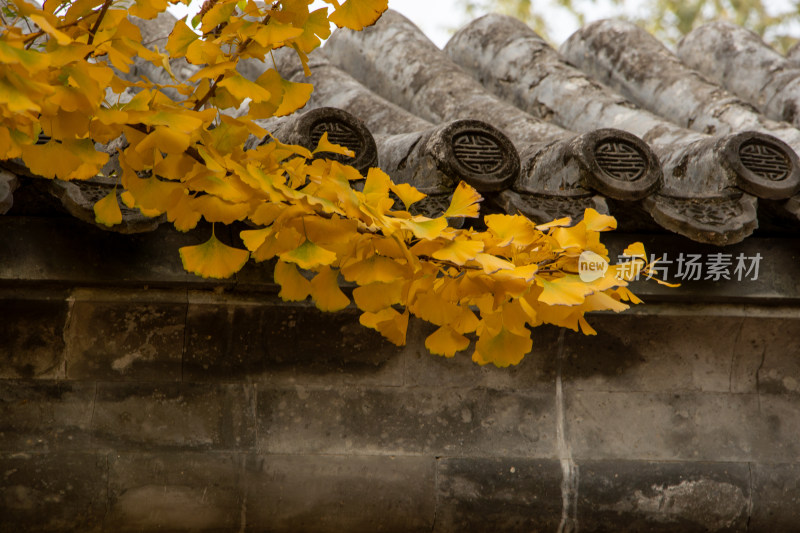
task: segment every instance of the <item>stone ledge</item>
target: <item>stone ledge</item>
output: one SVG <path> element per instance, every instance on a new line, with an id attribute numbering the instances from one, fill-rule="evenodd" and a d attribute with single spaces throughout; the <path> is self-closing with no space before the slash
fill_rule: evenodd
<path id="1" fill-rule="evenodd" d="M 207 224 L 184 235 L 165 225 L 150 233 L 127 235 L 111 233 L 73 219 L 17 216 L 2 216 L 0 220 L 0 255 L 4 260 L 0 265 L 0 286 L 40 285 L 44 283 L 60 286 L 109 286 L 183 288 L 215 288 L 249 293 L 256 292 L 276 293 L 277 289 L 272 279 L 272 262 L 250 263 L 233 278 L 226 280 L 206 280 L 183 271 L 178 252 L 179 247 L 204 242 L 211 233 Z M 752 237 L 741 243 L 723 248 L 697 243 L 674 234 L 630 234 L 613 232 L 602 236 L 614 261 L 628 243 L 642 240 L 648 252 L 673 262 L 680 253 L 701 254 L 705 262 L 710 254 L 720 253 L 731 254 L 734 259 L 740 252 L 748 257 L 761 253 L 758 279 L 737 281 L 732 274 L 732 279 L 686 281 L 679 289 L 671 289 L 652 282 L 636 282 L 631 286 L 635 293 L 647 301 L 797 305 L 800 301 L 800 255 L 797 238 Z M 232 244 L 238 240 L 236 227 L 220 227 L 216 235 Z"/>

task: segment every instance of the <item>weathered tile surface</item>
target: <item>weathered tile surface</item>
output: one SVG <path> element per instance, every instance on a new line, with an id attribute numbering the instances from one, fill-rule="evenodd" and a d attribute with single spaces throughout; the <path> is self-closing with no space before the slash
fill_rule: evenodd
<path id="1" fill-rule="evenodd" d="M 130 453 L 110 453 L 109 458 L 109 509 L 105 524 L 106 531 L 192 531 L 210 532 L 239 531 L 245 503 L 240 481 L 241 461 L 239 455 L 224 453 L 191 453 L 171 452 L 149 453 L 134 452 Z"/>
<path id="2" fill-rule="evenodd" d="M 98 387 L 97 399 L 92 424 L 92 436 L 98 446 L 105 446 L 114 449 L 138 449 L 143 450 L 164 448 L 217 449 L 236 449 L 250 447 L 254 441 L 252 387 L 246 384 L 230 385 L 177 384 L 101 383 Z"/>
<path id="3" fill-rule="evenodd" d="M 74 302 L 68 335 L 67 375 L 69 379 L 126 380 L 147 381 L 180 381 L 181 371 L 186 303 L 165 301 L 147 301 L 147 291 L 127 300 L 124 294 L 110 301 L 101 294 Z"/>
<path id="4" fill-rule="evenodd" d="M 562 514 L 562 497 L 560 489 L 562 475 L 559 461 L 521 458 L 444 458 L 437 461 L 437 517 L 435 531 L 442 532 L 557 531 Z"/>
<path id="5" fill-rule="evenodd" d="M 10 381 L 2 380 L 0 384 L 0 450 L 12 452 L 52 451 L 64 449 L 87 449 L 90 445 L 90 427 L 96 384 L 88 383 L 33 381 Z"/>
<path id="6" fill-rule="evenodd" d="M 509 392 L 480 389 L 457 390 L 451 389 L 426 390 L 385 388 L 381 389 L 339 388 L 332 390 L 308 389 L 274 389 L 258 386 L 258 445 L 260 451 L 272 453 L 342 453 L 476 455 L 550 456 L 554 450 L 555 423 L 553 416 L 553 397 L 547 394 L 528 392 Z"/>
<path id="7" fill-rule="evenodd" d="M 434 459 L 430 457 L 348 456 L 310 456 L 306 455 L 278 456 L 248 456 L 246 476 L 247 494 L 246 531 L 299 532 L 330 532 L 337 531 L 354 533 L 431 531 L 434 520 L 435 490 Z"/>
<path id="8" fill-rule="evenodd" d="M 0 455 L 0 533 L 64 531 L 96 532 L 101 530 L 106 507 L 107 493 L 107 459 L 105 454 L 74 452 L 52 453 L 21 453 Z"/>

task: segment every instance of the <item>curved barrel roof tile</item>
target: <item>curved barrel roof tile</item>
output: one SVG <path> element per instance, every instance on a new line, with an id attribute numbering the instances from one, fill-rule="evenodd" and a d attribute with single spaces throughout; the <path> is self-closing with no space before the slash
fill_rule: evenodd
<path id="1" fill-rule="evenodd" d="M 800 48 L 783 57 L 750 33 L 728 23 L 714 23 L 687 36 L 678 46 L 678 57 L 650 35 L 625 21 L 605 20 L 584 26 L 556 51 L 520 21 L 497 15 L 483 16 L 460 30 L 442 52 L 402 15 L 388 10 L 376 24 L 360 33 L 338 29 L 322 49 L 310 55 L 313 77 L 307 81 L 293 53 L 276 53 L 277 67 L 286 78 L 315 83 L 315 94 L 298 116 L 268 124 L 300 144 L 313 143 L 323 130 L 347 143 L 350 130 L 357 132 L 365 147 L 364 166 L 376 160 L 397 180 L 412 183 L 431 195 L 431 210 L 443 205 L 458 180 L 464 180 L 479 188 L 494 209 L 524 213 L 540 222 L 564 215 L 579 217 L 587 206 L 616 215 L 622 228 L 677 232 L 697 241 L 723 245 L 740 241 L 753 232 L 761 218 L 781 231 L 796 233 L 800 223 L 800 165 L 795 151 L 800 149 L 799 112 Z M 68 191 L 53 182 L 41 187 L 60 200 L 68 212 L 87 221 L 95 188 L 107 187 L 102 176 Z M 0 211 L 15 212 L 12 203 L 15 187 L 32 179 L 29 172 L 16 161 L 0 161 Z M 125 213 L 126 220 L 113 231 L 132 232 L 153 230 L 161 220 L 145 223 L 134 213 Z M 141 27 L 154 41 L 175 22 L 166 15 Z M 246 77 L 260 75 L 256 62 L 242 62 L 238 67 Z M 758 76 L 735 76 L 744 69 L 755 70 Z"/>

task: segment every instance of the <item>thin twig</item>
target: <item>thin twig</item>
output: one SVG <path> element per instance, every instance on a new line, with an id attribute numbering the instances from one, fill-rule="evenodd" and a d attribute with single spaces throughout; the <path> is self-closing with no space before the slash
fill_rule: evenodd
<path id="1" fill-rule="evenodd" d="M 87 43 L 89 45 L 93 44 L 94 39 L 96 32 L 97 32 L 102 21 L 112 2 L 112 0 L 106 0 L 101 8 L 96 21 L 93 27 L 91 28 Z"/>

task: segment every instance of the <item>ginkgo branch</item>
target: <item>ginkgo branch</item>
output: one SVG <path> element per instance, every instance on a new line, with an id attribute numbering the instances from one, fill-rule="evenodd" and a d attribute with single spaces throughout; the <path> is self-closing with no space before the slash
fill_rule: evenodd
<path id="1" fill-rule="evenodd" d="M 93 44 L 94 38 L 108 10 L 112 3 L 112 0 L 105 0 L 99 12 L 98 17 L 93 26 L 89 31 L 87 43 L 89 45 Z"/>

